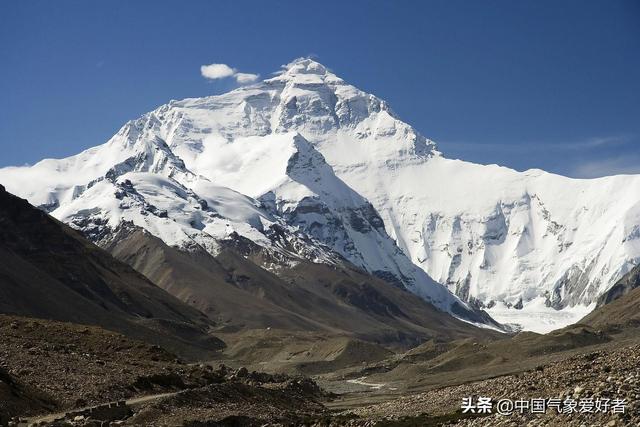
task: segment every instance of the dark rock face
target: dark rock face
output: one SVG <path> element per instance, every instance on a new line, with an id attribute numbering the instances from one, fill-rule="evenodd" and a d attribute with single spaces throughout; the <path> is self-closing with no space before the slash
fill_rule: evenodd
<path id="1" fill-rule="evenodd" d="M 640 266 L 637 266 L 624 276 L 612 287 L 598 298 L 597 307 L 600 307 L 622 297 L 640 286 Z"/>
<path id="2" fill-rule="evenodd" d="M 638 278 L 640 268 L 636 267 L 626 275 L 599 299 L 597 308 L 578 322 L 583 323 L 609 331 L 618 332 L 632 329 L 640 325 L 640 289 Z"/>
<path id="3" fill-rule="evenodd" d="M 521 297 L 519 300 L 514 306 L 515 309 L 520 310 L 523 308 L 523 301 Z"/>

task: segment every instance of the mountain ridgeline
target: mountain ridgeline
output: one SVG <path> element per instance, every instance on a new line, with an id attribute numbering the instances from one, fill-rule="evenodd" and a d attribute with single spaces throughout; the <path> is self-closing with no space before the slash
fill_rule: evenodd
<path id="1" fill-rule="evenodd" d="M 124 125 L 108 142 L 63 160 L 43 160 L 32 166 L 0 169 L 0 180 L 8 189 L 83 233 L 91 240 L 142 271 L 179 298 L 200 309 L 215 312 L 221 307 L 201 297 L 211 291 L 197 279 L 187 285 L 177 272 L 194 260 L 205 260 L 197 274 L 227 280 L 230 268 L 217 265 L 233 246 L 237 262 L 260 268 L 261 283 L 279 283 L 268 290 L 244 289 L 237 283 L 233 292 L 264 292 L 264 308 L 273 324 L 285 325 L 293 319 L 282 314 L 285 297 L 274 290 L 287 284 L 295 294 L 306 290 L 299 282 L 292 286 L 291 272 L 304 266 L 376 277 L 397 289 L 405 289 L 443 312 L 477 324 L 498 327 L 480 308 L 496 316 L 509 311 L 508 321 L 529 318 L 539 306 L 561 313 L 584 310 L 596 301 L 640 260 L 640 176 L 618 176 L 589 180 L 571 179 L 537 170 L 518 172 L 504 167 L 479 165 L 443 157 L 434 143 L 400 120 L 383 100 L 350 85 L 316 61 L 301 58 L 285 66 L 277 76 L 221 95 L 170 102 Z M 160 277 L 151 252 L 167 266 L 167 274 Z M 573 317 L 561 315 L 554 326 L 565 326 Z M 137 245 L 150 245 L 148 253 L 135 253 Z M 136 242 L 123 229 L 136 234 Z"/>

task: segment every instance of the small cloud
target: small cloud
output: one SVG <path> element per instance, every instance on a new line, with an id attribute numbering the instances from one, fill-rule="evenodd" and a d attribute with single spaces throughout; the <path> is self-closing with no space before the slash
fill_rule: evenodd
<path id="1" fill-rule="evenodd" d="M 245 73 L 236 73 L 235 72 L 234 77 L 238 83 L 243 84 L 251 83 L 256 81 L 259 77 L 259 75 L 257 74 Z"/>
<path id="2" fill-rule="evenodd" d="M 202 76 L 212 80 L 233 77 L 240 84 L 245 84 L 255 82 L 259 78 L 259 74 L 246 73 L 242 73 L 226 64 L 216 63 L 215 64 L 203 65 L 200 68 Z"/>
<path id="3" fill-rule="evenodd" d="M 208 79 L 220 79 L 232 76 L 235 74 L 235 70 L 227 65 L 225 64 L 210 64 L 208 65 L 202 65 L 200 68 L 202 76 Z"/>

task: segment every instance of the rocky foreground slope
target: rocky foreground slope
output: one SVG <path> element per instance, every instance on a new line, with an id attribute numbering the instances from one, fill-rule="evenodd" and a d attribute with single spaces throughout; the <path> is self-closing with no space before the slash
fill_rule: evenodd
<path id="1" fill-rule="evenodd" d="M 640 394 L 639 346 L 637 344 L 615 349 L 602 349 L 567 358 L 558 363 L 543 365 L 521 373 L 459 385 L 439 388 L 428 392 L 414 394 L 379 404 L 367 406 L 346 412 L 364 418 L 376 420 L 382 426 L 455 425 L 460 426 L 628 426 L 640 423 L 640 407 L 638 401 Z M 494 406 L 501 399 L 515 401 L 522 400 L 545 399 L 544 413 L 532 413 L 529 407 L 521 411 L 512 409 L 497 415 L 497 407 L 492 406 L 490 414 L 475 409 L 470 413 L 463 413 L 463 398 L 473 398 L 474 406 L 478 397 L 490 397 Z M 548 405 L 548 399 L 555 399 L 561 403 Z M 438 423 L 433 423 L 430 419 L 440 416 Z M 614 403 L 618 405 L 619 412 L 612 409 Z M 600 400 L 598 411 L 595 405 Z M 586 402 L 579 406 L 580 401 Z"/>
<path id="2" fill-rule="evenodd" d="M 14 316 L 0 315 L 0 425 L 8 425 L 11 421 L 26 425 L 36 422 L 45 425 L 91 425 L 123 421 L 128 425 L 180 425 L 228 418 L 233 422 L 234 418 L 265 421 L 296 420 L 306 416 L 320 417 L 327 411 L 318 401 L 326 396 L 315 383 L 305 378 L 253 373 L 246 370 L 195 364 L 190 365 L 163 349 L 96 327 Z M 110 408 L 109 402 L 121 403 Z M 41 368 L 46 360 L 46 369 Z"/>

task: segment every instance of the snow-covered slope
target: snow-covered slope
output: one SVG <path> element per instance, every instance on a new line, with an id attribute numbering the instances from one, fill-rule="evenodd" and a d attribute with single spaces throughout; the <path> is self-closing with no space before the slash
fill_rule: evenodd
<path id="1" fill-rule="evenodd" d="M 640 260 L 640 176 L 620 176 L 581 181 L 534 170 L 522 173 L 496 166 L 484 166 L 442 157 L 434 143 L 397 118 L 384 101 L 353 87 L 313 60 L 301 59 L 288 64 L 276 77 L 219 96 L 173 101 L 125 125 L 109 142 L 68 159 L 43 161 L 31 167 L 0 169 L 0 181 L 13 191 L 70 222 L 94 200 L 102 186 L 126 186 L 127 180 L 159 210 L 166 210 L 174 225 L 136 223 L 161 236 L 177 227 L 202 245 L 202 235 L 221 232 L 219 215 L 251 239 L 259 242 L 265 222 L 284 223 L 292 231 L 298 229 L 368 271 L 391 278 L 436 301 L 451 300 L 424 272 L 466 300 L 488 307 L 496 316 L 519 323 L 531 313 L 549 317 L 545 330 L 568 323 L 582 315 L 603 291 Z M 238 192 L 232 203 L 243 207 L 242 214 L 217 212 L 203 218 L 196 205 L 205 197 L 197 187 L 214 185 Z M 170 201 L 174 193 L 194 202 Z M 224 207 L 230 200 L 206 204 Z M 118 208 L 100 205 L 116 215 Z M 164 177 L 155 183 L 149 173 Z M 163 196 L 167 205 L 153 198 Z"/>
<path id="2" fill-rule="evenodd" d="M 332 248 L 356 266 L 399 285 L 408 287 L 415 293 L 442 307 L 449 307 L 459 301 L 442 286 L 435 282 L 422 270 L 414 265 L 387 234 L 383 222 L 371 204 L 336 176 L 321 154 L 299 133 L 292 132 L 267 135 L 258 139 L 254 137 L 241 137 L 230 143 L 215 140 L 213 153 L 224 153 L 228 150 L 233 150 L 233 156 L 226 152 L 224 165 L 194 166 L 199 173 L 212 181 L 235 189 L 257 199 L 276 217 L 284 218 L 289 225 L 299 228 L 312 237 Z M 206 150 L 213 150 L 210 144 Z"/>
<path id="3" fill-rule="evenodd" d="M 469 309 L 466 304 L 412 263 L 387 234 L 382 221 L 370 204 L 338 178 L 319 152 L 298 133 L 289 132 L 257 136 L 240 136 L 231 143 L 217 134 L 207 135 L 199 141 L 187 129 L 195 130 L 180 112 L 165 106 L 125 125 L 109 142 L 67 159 L 42 161 L 32 167 L 0 169 L 0 178 L 10 189 L 83 232 L 98 243 L 107 244 L 116 232 L 129 224 L 143 228 L 170 245 L 189 251 L 203 248 L 215 256 L 229 239 L 247 239 L 267 254 L 263 266 L 277 273 L 279 267 L 291 267 L 301 260 L 337 264 L 343 259 L 398 286 L 404 286 L 443 310 L 476 322 L 492 322 Z M 191 160 L 189 167 L 176 153 L 180 152 Z M 181 131 L 190 141 L 179 141 L 175 136 Z M 200 154 L 195 146 L 207 152 Z"/>
<path id="4" fill-rule="evenodd" d="M 21 195 L 63 221 L 82 231 L 96 242 L 106 239 L 123 224 L 128 223 L 144 228 L 170 245 L 189 250 L 196 245 L 215 255 L 219 251 L 220 241 L 239 236 L 249 239 L 269 252 L 270 257 L 287 264 L 295 263 L 297 257 L 319 262 L 334 262 L 336 258 L 331 249 L 316 242 L 263 209 L 260 202 L 228 188 L 216 185 L 204 178 L 193 174 L 146 122 L 129 122 L 106 144 L 85 151 L 68 159 L 56 160 L 46 159 L 29 168 L 8 168 L 0 170 L 1 181 L 8 183 L 9 191 Z M 286 243 L 280 240 L 281 233 L 286 237 Z"/>

